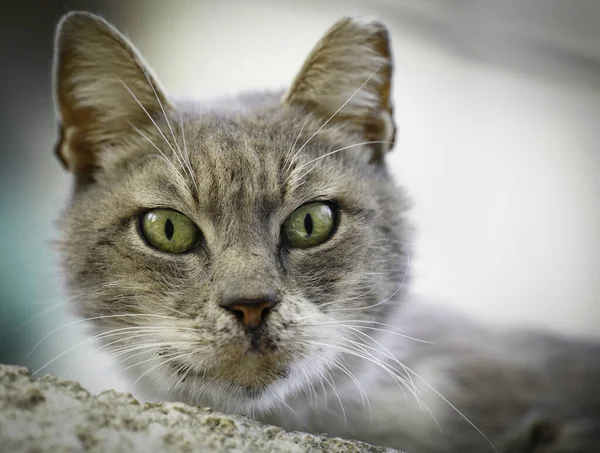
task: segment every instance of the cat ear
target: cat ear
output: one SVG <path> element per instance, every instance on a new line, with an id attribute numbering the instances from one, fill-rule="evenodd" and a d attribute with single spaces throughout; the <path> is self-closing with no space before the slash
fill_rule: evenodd
<path id="1" fill-rule="evenodd" d="M 54 64 L 55 101 L 60 123 L 60 138 L 56 148 L 56 154 L 66 168 L 83 179 L 93 179 L 92 174 L 99 164 L 97 155 L 100 150 L 117 142 L 132 131 L 132 123 L 142 125 L 151 121 L 149 116 L 153 116 L 170 107 L 165 95 L 138 53 L 125 37 L 103 19 L 89 13 L 73 12 L 63 17 L 58 26 L 56 34 Z"/>
<path id="2" fill-rule="evenodd" d="M 356 18 L 344 18 L 333 25 L 311 52 L 284 99 L 284 104 L 304 106 L 322 117 L 324 122 L 330 119 L 330 124 L 340 125 L 350 131 L 359 134 L 367 141 L 386 142 L 373 145 L 375 159 L 380 159 L 393 145 L 395 134 L 395 128 L 391 98 L 391 88 L 393 64 L 388 33 L 384 25 L 376 21 L 363 20 Z"/>

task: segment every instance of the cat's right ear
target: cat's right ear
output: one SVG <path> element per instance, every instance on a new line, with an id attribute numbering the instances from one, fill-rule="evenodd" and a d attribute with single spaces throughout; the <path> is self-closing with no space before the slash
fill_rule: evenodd
<path id="1" fill-rule="evenodd" d="M 90 13 L 74 12 L 64 16 L 58 26 L 56 34 L 54 62 L 54 77 L 55 103 L 60 123 L 60 136 L 56 148 L 57 156 L 68 170 L 74 173 L 78 180 L 86 182 L 93 181 L 93 173 L 101 164 L 100 153 L 116 145 L 132 132 L 132 125 L 142 126 L 163 110 L 171 108 L 163 91 L 138 53 L 125 37 L 103 19 Z"/>
<path id="2" fill-rule="evenodd" d="M 340 20 L 330 28 L 317 44 L 308 57 L 284 99 L 284 104 L 300 106 L 321 117 L 322 123 L 340 128 L 344 131 L 361 136 L 363 140 L 371 142 L 372 160 L 381 161 L 383 156 L 393 147 L 396 127 L 394 123 L 391 90 L 393 71 L 393 64 L 388 31 L 383 24 L 375 20 L 348 17 Z"/>

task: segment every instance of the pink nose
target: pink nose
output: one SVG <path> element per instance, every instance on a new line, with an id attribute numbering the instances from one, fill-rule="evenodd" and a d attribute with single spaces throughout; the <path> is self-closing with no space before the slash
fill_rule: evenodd
<path id="1" fill-rule="evenodd" d="M 221 295 L 220 306 L 234 315 L 246 329 L 254 329 L 260 326 L 264 321 L 271 310 L 279 301 L 276 293 L 272 290 L 268 290 L 244 294 L 240 294 L 240 292 L 230 289 Z"/>
<path id="2" fill-rule="evenodd" d="M 248 329 L 259 327 L 262 323 L 270 310 L 275 304 L 274 302 L 267 300 L 259 301 L 242 302 L 226 306 L 225 308 L 233 313 L 242 324 Z"/>

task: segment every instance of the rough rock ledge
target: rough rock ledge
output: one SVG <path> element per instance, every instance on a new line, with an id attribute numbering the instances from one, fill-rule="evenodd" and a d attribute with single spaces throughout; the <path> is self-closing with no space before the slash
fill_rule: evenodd
<path id="1" fill-rule="evenodd" d="M 263 425 L 243 416 L 224 415 L 208 409 L 193 407 L 178 403 L 141 404 L 129 394 L 107 391 L 97 395 L 92 395 L 75 382 L 64 381 L 51 376 L 34 379 L 25 368 L 0 364 L 0 452 L 50 452 L 231 452 L 352 452 L 393 453 L 394 450 L 328 436 L 286 431 L 273 426 Z"/>

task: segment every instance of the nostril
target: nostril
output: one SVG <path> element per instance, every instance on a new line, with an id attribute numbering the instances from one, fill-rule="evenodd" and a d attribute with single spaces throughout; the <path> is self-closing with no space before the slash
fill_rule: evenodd
<path id="1" fill-rule="evenodd" d="M 262 320 L 264 320 L 270 313 L 272 309 L 272 307 L 265 307 L 262 311 L 261 316 Z"/>
<path id="2" fill-rule="evenodd" d="M 244 312 L 241 310 L 227 307 L 223 307 L 230 312 L 235 316 L 238 321 L 243 322 L 244 316 Z"/>

